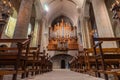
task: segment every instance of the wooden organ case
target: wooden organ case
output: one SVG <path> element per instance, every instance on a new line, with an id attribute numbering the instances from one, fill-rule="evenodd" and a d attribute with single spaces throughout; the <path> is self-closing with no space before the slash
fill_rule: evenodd
<path id="1" fill-rule="evenodd" d="M 49 27 L 49 42 L 48 47 L 47 45 L 48 50 L 58 50 L 62 51 L 73 50 L 78 50 L 77 35 L 77 28 L 74 26 L 73 28 L 69 23 L 65 23 L 62 19 L 61 22 L 56 24 L 52 27 Z"/>

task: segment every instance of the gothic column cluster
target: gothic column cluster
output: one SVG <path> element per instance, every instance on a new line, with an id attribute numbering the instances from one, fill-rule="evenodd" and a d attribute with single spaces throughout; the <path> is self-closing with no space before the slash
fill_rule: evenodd
<path id="1" fill-rule="evenodd" d="M 28 38 L 26 37 L 30 34 L 28 34 L 28 30 L 30 25 L 31 24 L 31 31 L 30 33 L 32 34 L 33 38 L 31 41 L 31 45 L 33 46 L 37 46 L 39 44 L 40 46 L 41 42 L 42 36 L 41 38 L 42 34 L 42 25 L 43 27 L 42 23 L 43 23 L 41 19 L 37 20 L 39 19 L 36 19 L 36 15 L 35 17 L 31 14 L 33 13 L 37 14 L 36 13 L 32 11 L 35 11 L 33 7 L 35 7 L 35 2 L 34 4 L 35 0 L 28 0 L 30 1 L 26 0 L 21 0 L 20 8 L 19 9 L 18 13 L 17 20 L 14 33 L 13 36 L 13 38 Z M 31 18 L 32 20 L 32 24 L 31 22 Z"/>
<path id="2" fill-rule="evenodd" d="M 90 48 L 91 47 L 90 38 L 90 33 L 89 29 L 90 31 L 89 26 L 89 18 L 87 17 L 83 17 L 85 18 L 81 21 L 84 22 L 80 25 L 85 26 L 81 28 L 82 37 L 83 47 L 86 48 Z"/>
<path id="3" fill-rule="evenodd" d="M 104 0 L 92 0 L 92 2 L 94 9 L 95 17 L 97 25 L 97 26 L 99 37 L 115 37 L 114 34 L 113 29 L 112 31 L 112 26 L 110 22 L 110 19 L 108 15 L 107 8 L 106 8 Z M 115 42 L 110 42 L 110 44 L 106 43 L 108 44 L 104 44 L 105 47 L 117 47 Z"/>
<path id="4" fill-rule="evenodd" d="M 98 37 L 115 37 L 112 27 L 108 13 L 104 0 L 91 0 L 91 1 L 86 3 L 86 5 L 85 5 L 83 10 L 81 11 L 84 11 L 80 14 L 82 14 L 81 18 L 82 18 L 81 20 L 81 24 L 82 28 L 81 29 L 82 33 L 83 47 L 86 48 L 90 48 L 91 46 L 90 41 L 91 43 L 90 38 L 91 40 L 90 35 L 90 28 L 88 28 L 92 26 L 90 25 L 89 24 L 89 16 L 90 16 L 88 11 L 89 11 L 88 7 L 86 10 L 87 5 L 88 6 L 90 5 L 87 3 L 91 3 L 93 7 L 93 12 L 94 10 L 96 24 L 98 33 Z M 103 48 L 104 47 L 117 47 L 116 43 L 114 42 L 107 42 L 102 44 L 104 44 Z M 88 14 L 87 17 L 82 17 L 84 16 L 86 16 L 86 14 Z"/>
<path id="5" fill-rule="evenodd" d="M 22 0 L 21 3 L 18 15 L 17 20 L 17 21 L 14 34 L 13 38 L 26 38 L 27 36 L 29 23 L 30 23 L 31 14 L 34 1 L 35 0 L 28 0 L 30 1 L 24 0 Z"/>
<path id="6" fill-rule="evenodd" d="M 81 20 L 81 32 L 82 38 L 83 48 L 90 48 L 91 47 L 90 38 L 90 31 L 89 26 L 90 28 L 89 23 L 89 17 L 90 19 L 89 14 L 89 4 L 87 2 L 86 4 L 82 10 L 81 17 L 80 22 Z"/>

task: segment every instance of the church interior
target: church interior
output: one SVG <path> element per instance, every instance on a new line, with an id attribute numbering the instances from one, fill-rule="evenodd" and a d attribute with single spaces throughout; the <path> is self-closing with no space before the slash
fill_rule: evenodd
<path id="1" fill-rule="evenodd" d="M 120 0 L 0 0 L 0 80 L 120 80 Z"/>

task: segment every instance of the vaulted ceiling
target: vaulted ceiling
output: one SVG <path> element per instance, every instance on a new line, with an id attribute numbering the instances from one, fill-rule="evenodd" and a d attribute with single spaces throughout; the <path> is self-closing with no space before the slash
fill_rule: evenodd
<path id="1" fill-rule="evenodd" d="M 75 26 L 77 24 L 78 14 L 78 10 L 82 7 L 83 3 L 85 0 L 40 0 L 43 7 L 43 9 L 45 5 L 48 5 L 49 10 L 46 14 L 46 16 L 48 23 L 50 23 L 57 17 L 61 15 L 63 15 L 69 17 L 74 23 Z"/>

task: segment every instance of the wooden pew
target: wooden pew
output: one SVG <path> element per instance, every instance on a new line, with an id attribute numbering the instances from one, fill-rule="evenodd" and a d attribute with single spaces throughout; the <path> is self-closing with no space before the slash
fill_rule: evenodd
<path id="1" fill-rule="evenodd" d="M 52 69 L 53 65 L 51 60 L 50 59 L 49 57 L 48 62 L 48 72 L 52 71 Z"/>
<path id="2" fill-rule="evenodd" d="M 39 63 L 40 63 L 37 58 L 38 58 L 38 56 L 40 49 L 40 45 L 37 46 L 39 47 L 30 47 L 28 57 L 26 61 L 26 65 L 27 71 L 26 72 L 26 76 L 27 78 L 30 72 L 31 72 L 32 77 L 34 74 L 35 73 L 37 72 L 36 66 L 37 68 L 36 64 Z M 24 54 L 25 56 L 25 53 Z M 25 67 L 25 66 L 24 65 L 24 67 Z M 24 74 L 24 76 L 25 76 L 25 75 Z"/>
<path id="3" fill-rule="evenodd" d="M 85 72 L 85 65 L 84 56 L 84 52 L 83 51 L 79 51 L 77 55 L 74 57 L 73 58 L 69 63 L 70 63 L 70 68 L 72 71 L 79 72 Z"/>
<path id="4" fill-rule="evenodd" d="M 78 56 L 77 54 L 78 60 L 78 72 L 86 72 L 85 69 L 85 60 L 83 59 L 85 59 L 83 51 L 79 51 Z"/>
<path id="5" fill-rule="evenodd" d="M 78 56 L 77 56 L 73 57 L 73 58 L 70 63 L 70 67 L 72 71 L 78 72 L 79 65 L 78 60 Z"/>
<path id="6" fill-rule="evenodd" d="M 22 78 L 24 78 L 28 76 L 31 71 L 31 73 L 32 75 L 41 73 L 45 72 L 52 71 L 52 63 L 48 57 L 48 55 L 45 55 L 45 52 L 41 53 L 44 55 L 40 55 L 42 54 L 38 51 L 40 51 L 40 46 L 36 47 L 29 47 L 30 42 L 30 38 L 26 39 L 0 39 L 0 43 L 13 43 L 17 44 L 17 47 L 12 47 L 0 48 L 0 65 L 6 66 L 7 65 L 8 67 L 12 65 L 13 66 L 15 67 L 15 68 L 12 67 L 13 69 L 14 70 L 10 70 L 3 68 L 0 70 L 0 78 L 1 78 L 0 80 L 2 80 L 3 76 L 4 75 L 13 74 L 13 80 L 16 80 L 17 78 L 17 74 L 22 74 Z M 18 68 L 16 69 L 16 66 Z M 20 60 L 17 60 L 18 59 Z"/>
<path id="7" fill-rule="evenodd" d="M 37 71 L 35 68 L 37 66 L 34 64 L 39 63 L 41 63 L 37 60 L 37 56 L 39 52 L 40 46 L 36 47 L 30 47 L 29 49 L 29 53 L 27 57 L 29 58 L 26 58 L 26 64 L 24 64 L 24 69 L 26 67 L 27 68 L 26 73 L 27 73 L 26 75 L 24 70 L 24 74 L 21 76 L 25 77 L 26 76 L 27 77 L 30 71 L 31 73 L 32 71 L 32 76 L 36 70 Z M 0 50 L 4 50 L 8 50 L 8 48 L 4 48 L 2 49 L 0 47 Z M 9 48 L 11 50 L 17 50 L 17 48 Z M 26 53 L 24 52 L 23 51 L 22 56 L 25 56 Z M 28 68 L 31 67 L 30 69 Z"/>
<path id="8" fill-rule="evenodd" d="M 47 53 L 47 55 L 45 55 L 45 49 L 43 52 L 39 52 L 38 57 L 39 58 L 37 58 L 39 63 L 36 64 L 37 68 L 37 73 L 43 73 L 47 72 L 52 71 L 52 61 L 51 63 L 50 58 Z"/>
<path id="9" fill-rule="evenodd" d="M 120 49 L 118 48 L 104 48 L 102 49 L 104 53 L 116 53 L 114 54 L 104 54 L 105 61 L 108 65 L 110 63 L 108 62 L 114 63 L 119 62 L 120 56 L 119 58 L 120 54 L 116 54 L 117 51 L 118 53 Z M 93 64 L 95 65 L 95 57 L 99 57 L 101 55 L 97 54 L 96 56 L 93 55 L 94 51 L 93 48 L 88 48 L 90 49 L 84 49 L 85 58 L 86 66 L 87 64 L 87 69 L 90 69 L 90 65 Z M 99 49 L 97 47 L 96 52 L 99 53 L 100 53 Z M 90 54 L 91 54 L 91 55 L 90 56 Z M 100 61 L 100 60 L 99 59 L 99 61 Z"/>
<path id="10" fill-rule="evenodd" d="M 48 59 L 48 54 L 45 55 L 45 51 L 41 57 L 42 61 L 42 67 L 41 65 L 42 69 L 42 73 L 48 72 L 47 68 L 48 66 L 47 67 Z"/>
<path id="11" fill-rule="evenodd" d="M 96 70 L 93 70 L 96 72 L 96 76 L 100 77 L 100 73 L 103 73 L 105 77 L 106 80 L 108 80 L 108 74 L 112 74 L 116 76 L 117 75 L 117 71 L 113 71 L 109 69 L 108 69 L 106 65 L 110 64 L 114 64 L 112 65 L 116 64 L 119 65 L 120 59 L 120 54 L 114 54 L 116 53 L 120 53 L 120 48 L 102 48 L 102 42 L 105 41 L 120 41 L 120 38 L 93 38 L 93 48 L 89 49 L 86 50 L 85 53 L 89 53 L 93 53 L 93 57 L 92 55 L 90 60 L 90 56 L 88 60 L 89 65 L 89 67 L 91 62 L 89 61 L 93 60 L 93 64 L 95 61 Z M 120 79 L 119 77 L 118 79 L 115 77 L 115 80 L 117 79 L 118 80 Z M 102 68 L 100 69 L 99 65 L 100 67 L 100 64 Z M 108 54 L 109 52 L 111 54 Z M 89 56 L 88 54 L 86 55 Z M 106 52 L 107 54 L 105 54 Z"/>
<path id="12" fill-rule="evenodd" d="M 70 64 L 70 69 L 71 71 L 75 71 L 76 68 L 75 63 L 75 57 L 73 57 L 73 59 L 69 62 Z"/>
<path id="13" fill-rule="evenodd" d="M 8 50 L 4 52 L 0 52 L 0 65 L 3 66 L 10 66 L 8 67 L 13 66 L 12 68 L 14 69 L 10 70 L 6 69 L 4 67 L 2 68 L 6 70 L 0 70 L 0 74 L 2 79 L 2 76 L 6 74 L 6 75 L 11 74 L 13 74 L 13 80 L 16 80 L 17 78 L 17 74 L 22 73 L 26 70 L 24 69 L 23 68 L 24 64 L 28 55 L 29 51 L 30 37 L 27 39 L 0 39 L 0 43 L 12 43 L 17 44 L 17 47 L 14 48 L 0 48 L 0 50 Z M 22 55 L 23 51 L 24 50 L 26 54 L 25 55 L 25 56 Z M 17 51 L 16 49 L 17 48 Z"/>

